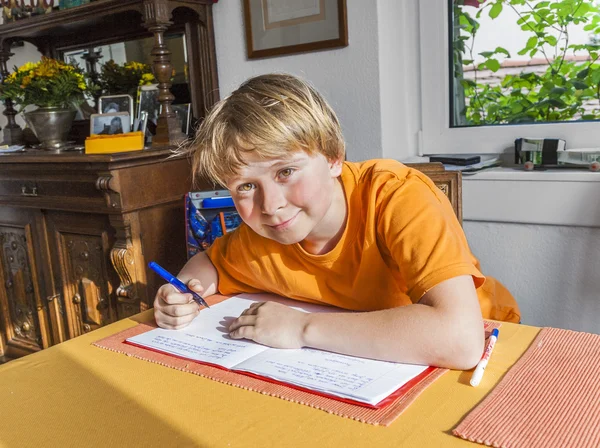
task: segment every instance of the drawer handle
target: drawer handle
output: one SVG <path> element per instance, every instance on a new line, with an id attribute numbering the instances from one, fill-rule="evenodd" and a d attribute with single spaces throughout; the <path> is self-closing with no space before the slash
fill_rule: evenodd
<path id="1" fill-rule="evenodd" d="M 38 196 L 37 191 L 37 187 L 32 187 L 31 192 L 28 192 L 27 190 L 27 186 L 22 186 L 21 189 L 21 195 L 23 196 L 32 197 L 36 197 Z"/>

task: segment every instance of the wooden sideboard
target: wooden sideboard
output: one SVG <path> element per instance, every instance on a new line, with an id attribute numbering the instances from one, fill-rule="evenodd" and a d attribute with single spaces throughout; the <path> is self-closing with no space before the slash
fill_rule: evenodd
<path id="1" fill-rule="evenodd" d="M 33 151 L 12 155 L 0 155 L 0 362 L 29 354 L 151 307 L 156 290 L 163 282 L 146 268 L 149 261 L 155 260 L 169 270 L 177 272 L 186 261 L 184 230 L 184 195 L 190 188 L 190 165 L 186 158 L 168 158 L 171 151 L 164 149 L 109 155 L 87 155 L 79 153 L 50 154 L 45 151 Z"/>

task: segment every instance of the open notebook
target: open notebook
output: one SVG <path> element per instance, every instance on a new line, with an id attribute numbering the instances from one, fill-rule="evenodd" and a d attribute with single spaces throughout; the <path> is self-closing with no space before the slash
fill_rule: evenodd
<path id="1" fill-rule="evenodd" d="M 431 370 L 428 366 L 394 363 L 349 356 L 309 348 L 295 349 L 275 349 L 246 340 L 234 340 L 229 338 L 227 330 L 228 325 L 255 301 L 276 300 L 303 312 L 335 312 L 340 310 L 332 308 L 262 295 L 239 295 L 201 311 L 188 327 L 180 330 L 155 329 L 127 339 L 127 343 L 180 357 L 250 375 L 370 407 L 381 408 L 393 394 L 406 384 L 427 375 Z"/>

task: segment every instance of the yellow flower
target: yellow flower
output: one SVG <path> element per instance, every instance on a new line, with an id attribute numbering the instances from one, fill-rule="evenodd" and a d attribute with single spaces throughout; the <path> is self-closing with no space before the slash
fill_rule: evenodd
<path id="1" fill-rule="evenodd" d="M 151 73 L 146 73 L 141 76 L 140 83 L 138 84 L 143 85 L 147 85 L 151 84 L 155 82 L 155 78 L 153 74 Z"/>
<path id="2" fill-rule="evenodd" d="M 40 63 L 36 63 L 28 62 L 18 68 L 17 72 L 20 73 L 22 73 L 31 71 L 36 68 L 39 64 Z"/>
<path id="3" fill-rule="evenodd" d="M 21 86 L 22 88 L 26 88 L 31 82 L 32 78 L 31 76 L 25 76 L 22 81 L 22 85 Z"/>

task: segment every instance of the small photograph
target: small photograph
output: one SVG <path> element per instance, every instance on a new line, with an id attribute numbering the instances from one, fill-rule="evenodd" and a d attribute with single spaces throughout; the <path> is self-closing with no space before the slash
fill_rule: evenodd
<path id="1" fill-rule="evenodd" d="M 148 112 L 148 120 L 155 124 L 157 123 L 158 118 L 160 110 L 160 105 L 158 100 L 159 92 L 157 85 L 150 86 L 142 86 L 138 88 L 139 102 L 138 111 L 137 115 L 139 119 L 141 116 L 141 112 Z"/>
<path id="2" fill-rule="evenodd" d="M 98 107 L 98 113 L 103 114 L 110 113 L 123 112 L 127 112 L 130 114 L 130 118 L 134 116 L 134 102 L 133 98 L 129 95 L 115 95 L 113 96 L 103 96 L 99 98 Z"/>
<path id="3" fill-rule="evenodd" d="M 90 118 L 90 134 L 103 135 L 113 135 L 131 132 L 131 120 L 128 112 L 116 112 L 118 113 L 98 114 L 92 114 Z"/>
<path id="4" fill-rule="evenodd" d="M 173 110 L 179 119 L 182 126 L 182 132 L 188 136 L 190 130 L 191 112 L 191 103 L 184 104 L 172 105 Z"/>

